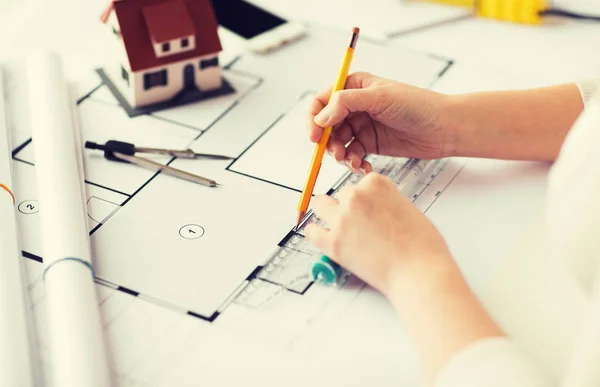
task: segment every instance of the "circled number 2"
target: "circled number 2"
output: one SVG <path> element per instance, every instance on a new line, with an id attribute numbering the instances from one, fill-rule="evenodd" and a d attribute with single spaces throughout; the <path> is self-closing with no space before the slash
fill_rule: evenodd
<path id="1" fill-rule="evenodd" d="M 18 209 L 21 213 L 26 214 L 33 214 L 38 212 L 39 208 L 37 200 L 28 200 L 21 202 L 18 207 Z"/>

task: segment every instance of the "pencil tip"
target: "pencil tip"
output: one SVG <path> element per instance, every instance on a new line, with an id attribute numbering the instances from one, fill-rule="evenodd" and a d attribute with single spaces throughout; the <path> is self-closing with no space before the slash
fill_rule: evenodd
<path id="1" fill-rule="evenodd" d="M 360 31 L 358 27 L 354 27 L 352 30 L 352 36 L 350 40 L 349 47 L 353 49 L 355 49 L 356 43 L 358 39 L 359 35 L 359 31 Z"/>
<path id="2" fill-rule="evenodd" d="M 297 226 L 301 225 L 300 224 L 300 223 L 304 217 L 305 216 L 305 212 L 303 211 L 299 211 L 297 216 L 296 225 Z"/>

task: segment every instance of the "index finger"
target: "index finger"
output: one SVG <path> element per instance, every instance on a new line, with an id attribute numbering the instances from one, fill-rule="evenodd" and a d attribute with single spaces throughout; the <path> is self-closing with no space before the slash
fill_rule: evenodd
<path id="1" fill-rule="evenodd" d="M 308 119 L 308 128 L 310 141 L 315 143 L 319 141 L 323 131 L 323 128 L 319 127 L 314 121 L 314 117 L 329 103 L 333 86 L 328 87 L 317 94 L 309 106 Z M 345 84 L 344 89 L 359 89 L 370 86 L 377 79 L 369 73 L 363 72 L 356 72 L 348 76 Z"/>
<path id="2" fill-rule="evenodd" d="M 309 137 L 311 142 L 317 143 L 322 135 L 323 129 L 314 122 L 314 118 L 327 104 L 331 93 L 332 87 L 330 87 L 317 94 L 310 104 L 307 118 L 308 122 Z"/>

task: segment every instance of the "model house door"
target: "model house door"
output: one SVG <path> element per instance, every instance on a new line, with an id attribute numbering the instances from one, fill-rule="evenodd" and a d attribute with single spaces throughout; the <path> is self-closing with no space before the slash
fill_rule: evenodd
<path id="1" fill-rule="evenodd" d="M 194 66 L 191 64 L 189 64 L 184 67 L 184 88 L 187 89 L 191 89 L 195 88 L 194 75 Z"/>

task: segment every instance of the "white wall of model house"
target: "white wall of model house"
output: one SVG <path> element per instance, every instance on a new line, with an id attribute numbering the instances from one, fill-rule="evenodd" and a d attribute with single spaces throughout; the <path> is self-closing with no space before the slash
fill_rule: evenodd
<path id="1" fill-rule="evenodd" d="M 210 66 L 200 70 L 202 61 L 209 61 L 218 57 L 217 53 L 207 55 L 165 65 L 167 66 L 159 66 L 141 71 L 135 72 L 132 77 L 131 88 L 134 89 L 135 101 L 131 104 L 137 107 L 171 99 L 181 91 L 185 86 L 184 72 L 186 67 L 190 65 L 193 70 L 195 86 L 202 91 L 212 90 L 221 87 L 222 83 L 220 66 Z M 145 74 L 156 73 L 165 69 L 167 80 L 166 85 L 154 86 L 148 89 L 145 88 Z"/>
<path id="2" fill-rule="evenodd" d="M 125 47 L 120 32 L 121 31 L 119 23 L 114 11 L 112 11 L 109 16 L 106 23 L 113 38 L 113 52 L 110 53 L 110 57 L 106 58 L 106 63 L 109 63 L 104 69 L 107 75 L 118 89 L 121 95 L 128 101 L 131 106 L 135 106 L 135 90 L 130 85 L 122 76 L 122 67 L 130 76 L 131 72 Z"/>
<path id="3" fill-rule="evenodd" d="M 110 65 L 105 68 L 107 74 L 132 107 L 138 107 L 160 102 L 171 99 L 184 89 L 185 83 L 184 71 L 189 66 L 193 74 L 194 82 L 197 88 L 202 91 L 214 90 L 222 86 L 221 69 L 218 63 L 218 53 L 213 53 L 169 64 L 132 72 L 129 63 L 123 40 L 119 34 L 120 28 L 118 20 L 113 10 L 106 23 L 114 37 L 115 49 Z M 166 84 L 146 88 L 145 74 L 155 73 L 166 70 Z M 203 67 L 202 63 L 217 64 Z M 112 33 L 117 30 L 117 34 Z M 195 41 L 191 42 L 195 46 Z"/>

